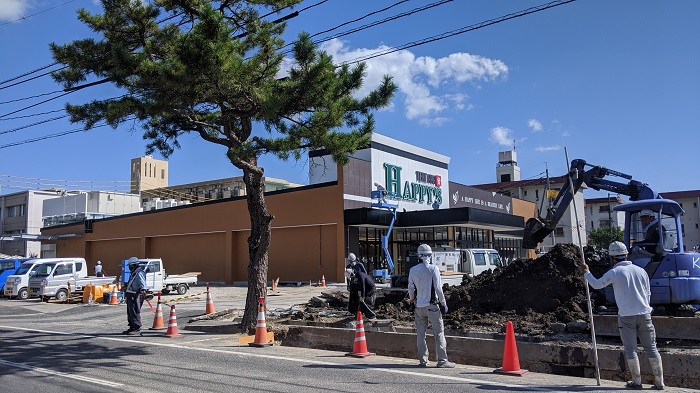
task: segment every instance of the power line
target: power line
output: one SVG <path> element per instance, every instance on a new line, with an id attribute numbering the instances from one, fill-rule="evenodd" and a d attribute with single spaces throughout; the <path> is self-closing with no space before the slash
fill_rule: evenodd
<path id="1" fill-rule="evenodd" d="M 572 2 L 577 0 L 557 0 L 546 4 L 530 8 L 486 21 L 430 37 L 378 52 L 348 61 L 341 63 L 347 65 L 362 62 L 374 58 L 386 55 L 405 49 L 411 48 L 465 33 L 471 31 L 520 17 Z"/>
<path id="2" fill-rule="evenodd" d="M 22 126 L 20 126 L 9 130 L 1 131 L 0 130 L 0 135 L 1 135 L 14 132 L 19 130 L 28 128 L 37 125 L 42 124 L 60 119 L 67 117 L 68 117 L 68 115 L 64 115 L 62 116 L 58 116 L 53 118 L 40 121 L 28 125 Z"/>
<path id="3" fill-rule="evenodd" d="M 24 118 L 34 117 L 52 113 L 61 112 L 65 110 L 66 109 L 59 109 L 55 110 L 25 115 L 13 117 L 8 117 L 1 119 L 0 120 L 1 121 L 6 121 L 19 119 Z"/>
<path id="4" fill-rule="evenodd" d="M 15 83 L 7 86 L 1 87 L 0 86 L 0 90 L 18 85 L 28 82 L 32 80 L 37 79 L 44 76 L 49 75 L 53 72 L 62 70 L 68 68 L 68 66 L 64 66 L 64 67 L 41 74 Z M 58 63 L 54 63 L 52 66 L 57 64 Z M 9 80 L 5 82 L 12 81 L 10 80 Z"/>
<path id="5" fill-rule="evenodd" d="M 56 94 L 61 92 L 64 90 L 58 90 L 53 92 L 38 94 L 39 95 L 30 96 L 12 100 L 1 102 L 0 101 L 0 105 L 5 104 L 7 104 L 17 102 L 39 97 Z"/>
<path id="6" fill-rule="evenodd" d="M 70 3 L 76 1 L 74 0 L 70 0 L 55 6 L 35 13 L 30 15 L 24 16 L 18 19 L 0 24 L 0 26 L 2 26 L 20 21 L 40 14 L 54 9 Z"/>
<path id="7" fill-rule="evenodd" d="M 0 85 L 22 78 L 22 77 L 30 75 L 34 73 L 45 69 L 59 64 L 58 62 L 54 62 L 54 63 L 44 66 L 40 67 L 36 69 L 17 76 L 8 79 L 4 81 L 0 82 Z"/>

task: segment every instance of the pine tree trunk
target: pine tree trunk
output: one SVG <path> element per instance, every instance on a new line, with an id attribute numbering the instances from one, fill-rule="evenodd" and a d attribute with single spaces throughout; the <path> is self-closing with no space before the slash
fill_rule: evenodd
<path id="1" fill-rule="evenodd" d="M 247 202 L 251 225 L 251 233 L 248 239 L 249 254 L 248 271 L 248 288 L 245 309 L 241 325 L 243 329 L 256 326 L 259 301 L 260 297 L 266 298 L 268 269 L 268 253 L 271 237 L 271 221 L 275 218 L 268 211 L 264 198 L 263 169 L 255 165 L 254 169 L 244 168 L 244 182 L 246 186 Z"/>

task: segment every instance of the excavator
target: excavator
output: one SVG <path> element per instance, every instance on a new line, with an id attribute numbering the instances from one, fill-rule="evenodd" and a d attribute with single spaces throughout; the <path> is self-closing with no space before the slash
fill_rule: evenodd
<path id="1" fill-rule="evenodd" d="M 654 191 L 646 184 L 632 179 L 632 176 L 600 166 L 592 165 L 581 159 L 574 159 L 571 163 L 566 179 L 545 217 L 530 218 L 525 224 L 523 240 L 523 248 L 534 249 L 555 229 L 579 189 L 584 185 L 595 190 L 604 190 L 628 196 L 631 201 L 614 207 L 615 211 L 623 211 L 625 215 L 624 241 L 630 252 L 628 258 L 635 264 L 645 269 L 650 279 L 651 293 L 651 304 L 674 306 L 685 304 L 700 304 L 700 253 L 688 253 L 684 251 L 682 228 L 680 217 L 684 210 L 677 202 L 664 198 Z M 650 210 L 655 214 L 656 220 L 650 225 L 655 226 L 661 235 L 656 243 L 652 245 L 645 243 L 645 229 L 640 218 L 642 211 L 648 212 Z M 628 180 L 627 182 L 619 182 L 603 179 L 612 175 Z M 612 302 L 612 291 L 606 291 L 606 297 Z"/>

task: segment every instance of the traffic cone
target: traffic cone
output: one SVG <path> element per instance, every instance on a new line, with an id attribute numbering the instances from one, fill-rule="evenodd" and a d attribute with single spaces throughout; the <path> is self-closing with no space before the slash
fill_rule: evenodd
<path id="1" fill-rule="evenodd" d="M 257 325 L 256 324 L 255 338 L 253 342 L 249 343 L 249 346 L 260 347 L 268 346 L 272 345 L 272 340 L 270 340 L 268 334 L 266 326 L 265 316 L 264 309 L 264 298 L 260 296 L 259 301 L 259 309 Z"/>
<path id="2" fill-rule="evenodd" d="M 354 342 L 353 352 L 344 354 L 347 356 L 362 358 L 375 355 L 375 353 L 368 352 L 366 342 L 364 327 L 362 316 L 362 312 L 358 311 L 357 315 L 356 330 Z"/>
<path id="3" fill-rule="evenodd" d="M 215 309 L 212 297 L 210 291 L 208 283 L 206 285 L 207 290 L 206 293 L 206 305 L 205 314 L 210 314 L 215 313 Z"/>
<path id="4" fill-rule="evenodd" d="M 158 295 L 158 299 L 154 318 L 152 327 L 149 329 L 154 330 L 158 330 L 165 329 L 162 311 L 161 300 L 161 294 L 159 291 Z"/>
<path id="5" fill-rule="evenodd" d="M 109 305 L 115 305 L 119 304 L 118 299 L 118 295 L 117 291 L 116 286 L 113 286 L 112 289 Z"/>
<path id="6" fill-rule="evenodd" d="M 179 334 L 176 319 L 175 304 L 171 305 L 171 309 L 169 319 L 167 330 L 165 335 L 168 337 L 172 338 L 176 338 L 183 337 L 183 335 Z"/>
<path id="7" fill-rule="evenodd" d="M 326 287 L 326 284 L 325 275 L 322 275 L 321 286 L 322 287 Z"/>
<path id="8" fill-rule="evenodd" d="M 522 370 L 519 363 L 516 343 L 512 321 L 507 321 L 506 330 L 506 334 L 502 367 L 493 371 L 494 373 L 517 376 L 522 376 L 528 372 L 528 370 Z"/>

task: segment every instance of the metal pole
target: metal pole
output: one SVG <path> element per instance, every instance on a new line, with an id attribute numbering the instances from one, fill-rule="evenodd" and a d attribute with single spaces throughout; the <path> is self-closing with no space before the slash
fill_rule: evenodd
<path id="1" fill-rule="evenodd" d="M 587 281 L 583 278 L 585 287 L 591 331 L 592 342 L 594 353 L 595 374 L 598 387 L 601 385 L 600 377 L 599 364 L 596 341 L 592 305 L 589 287 Z M 579 244 L 579 252 L 581 260 L 581 263 L 585 263 L 585 257 L 583 251 L 582 240 L 580 226 L 578 222 L 578 217 L 575 198 L 575 193 L 571 177 L 569 160 L 567 148 L 565 146 L 565 152 L 567 168 L 567 175 L 569 178 L 570 191 L 572 195 L 572 204 L 574 211 Z"/>

